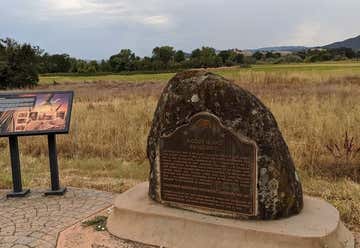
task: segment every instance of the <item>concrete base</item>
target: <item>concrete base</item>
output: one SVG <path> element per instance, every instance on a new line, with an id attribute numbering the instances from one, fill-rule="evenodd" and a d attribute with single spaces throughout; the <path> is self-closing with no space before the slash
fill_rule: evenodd
<path id="1" fill-rule="evenodd" d="M 148 183 L 143 183 L 118 196 L 115 201 L 114 209 L 108 220 L 108 229 L 112 234 L 121 238 L 136 241 L 143 243 L 171 248 L 280 248 L 354 248 L 354 239 L 351 233 L 344 226 L 340 220 L 338 211 L 332 206 L 323 200 L 304 196 L 304 209 L 300 214 L 283 220 L 267 221 L 248 221 L 219 218 L 164 206 L 151 200 L 148 196 Z"/>

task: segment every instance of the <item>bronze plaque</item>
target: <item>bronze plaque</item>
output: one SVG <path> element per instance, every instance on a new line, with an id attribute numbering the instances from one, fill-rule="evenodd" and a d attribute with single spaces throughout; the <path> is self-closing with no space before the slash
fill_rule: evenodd
<path id="1" fill-rule="evenodd" d="M 254 142 L 241 137 L 229 129 L 223 126 L 220 121 L 215 115 L 206 112 L 202 112 L 193 116 L 188 124 L 181 126 L 169 135 L 161 136 L 160 147 L 160 165 L 161 187 L 161 197 L 163 201 L 184 204 L 193 207 L 218 210 L 225 212 L 252 216 L 256 214 L 257 174 L 257 147 Z"/>

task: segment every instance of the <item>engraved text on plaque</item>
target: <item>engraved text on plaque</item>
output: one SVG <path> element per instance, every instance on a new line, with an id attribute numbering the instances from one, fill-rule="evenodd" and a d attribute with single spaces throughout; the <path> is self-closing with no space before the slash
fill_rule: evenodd
<path id="1" fill-rule="evenodd" d="M 256 215 L 256 174 L 257 169 L 256 160 L 257 148 L 255 143 L 246 139 L 242 138 L 222 125 L 216 116 L 206 112 L 202 112 L 192 117 L 190 123 L 182 126 L 169 135 L 161 137 L 160 148 L 161 197 L 163 201 L 203 208 L 212 209 L 239 214 L 249 215 L 251 216 Z"/>

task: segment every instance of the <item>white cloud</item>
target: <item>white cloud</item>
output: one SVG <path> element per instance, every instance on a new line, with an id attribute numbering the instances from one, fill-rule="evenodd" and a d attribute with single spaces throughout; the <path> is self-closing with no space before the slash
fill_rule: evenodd
<path id="1" fill-rule="evenodd" d="M 47 21 L 54 18 L 58 18 L 71 17 L 78 21 L 77 26 L 92 26 L 105 25 L 108 23 L 114 23 L 114 21 L 121 22 L 128 24 L 133 23 L 156 27 L 167 27 L 170 23 L 170 17 L 161 13 L 160 6 L 156 0 L 150 0 L 146 1 L 138 0 L 122 0 L 124 1 L 110 0 L 101 1 L 99 0 L 40 0 L 40 12 L 35 14 L 34 14 L 36 18 Z"/>
<path id="2" fill-rule="evenodd" d="M 279 0 L 255 0 L 251 1 L 241 0 L 135 0 L 37 0 L 33 1 L 15 0 L 0 0 L 1 4 L 0 13 L 0 36 L 9 36 L 21 41 L 25 41 L 37 44 L 51 53 L 66 52 L 74 56 L 82 57 L 103 58 L 112 54 L 123 48 L 131 48 L 139 55 L 149 55 L 154 46 L 169 44 L 179 49 L 190 51 L 195 48 L 207 45 L 220 49 L 236 47 L 241 49 L 277 45 L 299 45 L 316 46 L 351 37 L 359 34 L 359 30 L 356 24 L 360 22 L 360 16 L 358 12 L 360 5 L 360 0 L 342 0 L 303 0 L 299 1 Z"/>
<path id="3" fill-rule="evenodd" d="M 308 22 L 304 22 L 297 26 L 295 32 L 292 36 L 293 43 L 295 44 L 312 45 L 319 42 L 319 38 L 320 39 L 322 34 L 321 31 L 321 27 L 320 23 Z"/>
<path id="4" fill-rule="evenodd" d="M 344 39 L 348 37 L 346 30 L 340 30 L 337 26 L 326 23 L 324 23 L 317 21 L 305 21 L 297 25 L 292 33 L 291 32 L 288 39 L 280 43 L 288 45 L 288 44 L 295 45 L 314 46 L 323 45 Z"/>
<path id="5" fill-rule="evenodd" d="M 53 16 L 62 16 L 66 15 L 79 16 L 88 14 L 109 15 L 116 14 L 120 14 L 126 11 L 126 4 L 122 4 L 122 2 L 103 1 L 85 0 L 42 0 L 42 6 L 43 10 L 48 12 L 43 12 L 43 14 L 47 14 Z"/>
<path id="6" fill-rule="evenodd" d="M 147 17 L 142 21 L 146 24 L 155 25 L 160 25 L 167 24 L 169 21 L 168 17 L 162 15 L 158 15 L 156 16 L 151 16 Z"/>
<path id="7" fill-rule="evenodd" d="M 85 8 L 83 7 L 87 7 L 85 5 L 89 4 L 89 2 L 81 0 L 49 0 L 45 2 L 47 2 L 49 7 L 55 9 L 68 11 L 71 10 L 79 10 Z"/>

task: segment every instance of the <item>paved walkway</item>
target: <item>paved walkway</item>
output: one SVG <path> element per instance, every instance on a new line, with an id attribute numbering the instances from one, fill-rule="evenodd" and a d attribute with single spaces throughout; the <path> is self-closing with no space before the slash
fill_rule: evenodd
<path id="1" fill-rule="evenodd" d="M 6 199 L 6 191 L 0 191 L 0 248 L 52 248 L 56 246 L 57 237 L 59 232 L 94 213 L 103 209 L 111 205 L 115 196 L 111 193 L 87 189 L 68 188 L 68 192 L 63 196 L 43 196 L 43 191 L 33 190 L 30 195 L 24 198 Z"/>

